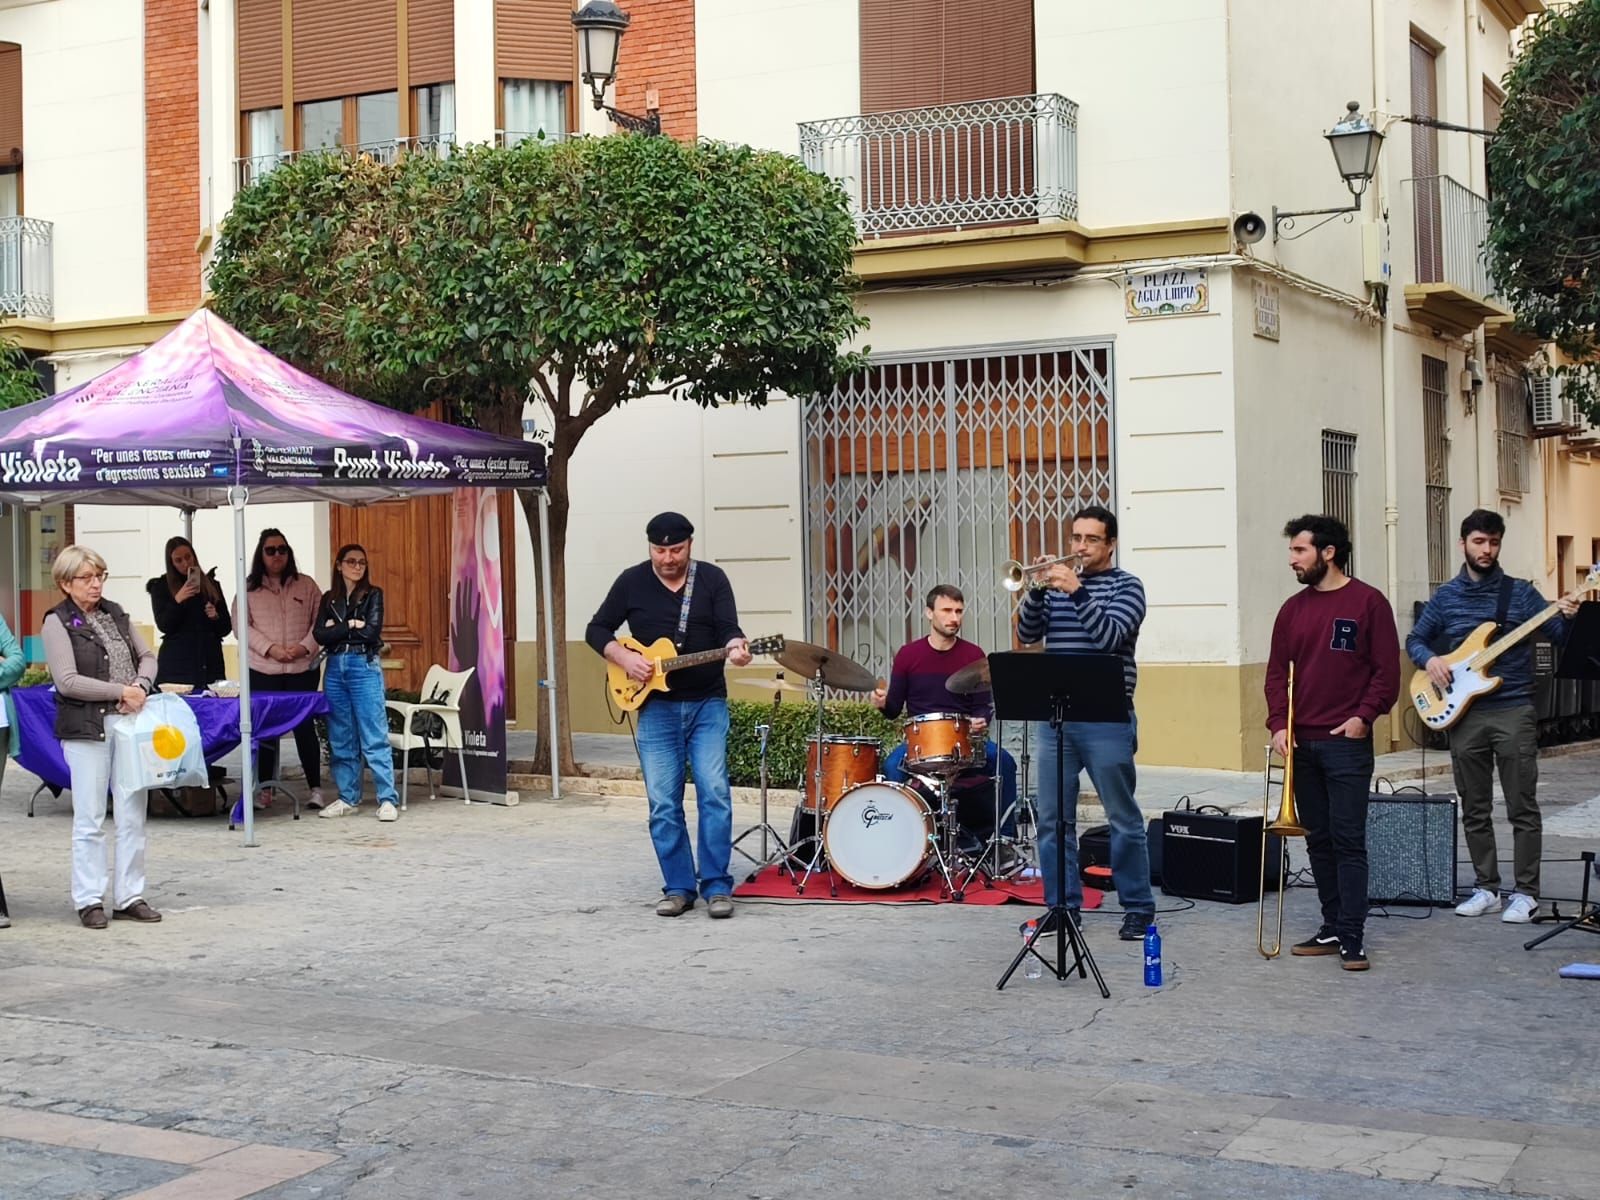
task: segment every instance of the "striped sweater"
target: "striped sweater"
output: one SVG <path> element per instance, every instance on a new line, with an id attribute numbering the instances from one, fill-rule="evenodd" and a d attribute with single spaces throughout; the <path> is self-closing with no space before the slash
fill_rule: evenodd
<path id="1" fill-rule="evenodd" d="M 1020 607 L 1017 620 L 1017 633 L 1023 643 L 1044 642 L 1047 652 L 1070 654 L 1114 654 L 1122 658 L 1127 697 L 1132 700 L 1137 680 L 1135 652 L 1139 630 L 1146 613 L 1146 602 L 1141 580 L 1125 570 L 1115 568 L 1082 577 L 1082 587 L 1072 595 L 1056 590 L 1029 590 Z"/>

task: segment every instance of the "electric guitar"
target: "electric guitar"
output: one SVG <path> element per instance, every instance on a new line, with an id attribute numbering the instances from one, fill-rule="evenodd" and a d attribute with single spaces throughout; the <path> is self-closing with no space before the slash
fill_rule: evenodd
<path id="1" fill-rule="evenodd" d="M 1425 669 L 1418 669 L 1410 680 L 1409 692 L 1412 704 L 1426 726 L 1436 730 L 1448 728 L 1458 721 L 1477 697 L 1491 693 L 1501 686 L 1501 677 L 1487 673 L 1495 660 L 1542 626 L 1559 608 L 1553 603 L 1495 641 L 1490 641 L 1495 628 L 1494 622 L 1485 622 L 1473 630 L 1455 650 L 1441 657 L 1451 671 L 1451 684 L 1442 690 L 1430 678 Z M 1600 563 L 1590 569 L 1584 582 L 1564 599 L 1576 599 L 1600 585 Z"/>
<path id="2" fill-rule="evenodd" d="M 670 691 L 666 676 L 670 671 L 721 661 L 728 657 L 727 647 L 680 655 L 671 639 L 663 636 L 648 646 L 631 637 L 618 637 L 617 641 L 626 648 L 638 652 L 654 662 L 654 673 L 650 679 L 642 683 L 631 678 L 620 666 L 607 662 L 607 685 L 612 701 L 623 711 L 632 712 L 640 708 L 652 693 Z M 782 652 L 786 641 L 781 635 L 752 639 L 748 643 L 751 655 L 770 655 Z"/>

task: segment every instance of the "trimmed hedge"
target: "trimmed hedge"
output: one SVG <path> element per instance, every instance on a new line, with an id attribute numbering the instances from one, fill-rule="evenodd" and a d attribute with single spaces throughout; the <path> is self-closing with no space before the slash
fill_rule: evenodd
<path id="1" fill-rule="evenodd" d="M 798 788 L 806 767 L 806 739 L 816 731 L 816 710 L 814 704 L 783 704 L 775 711 L 770 703 L 729 701 L 730 727 L 728 746 L 728 765 L 732 786 L 757 787 L 760 782 L 760 743 L 755 727 L 765 722 L 772 727 L 768 745 L 768 781 L 771 788 Z M 827 735 L 874 736 L 882 743 L 884 756 L 903 739 L 898 721 L 889 719 L 869 704 L 857 702 L 832 702 L 825 704 L 825 726 Z"/>

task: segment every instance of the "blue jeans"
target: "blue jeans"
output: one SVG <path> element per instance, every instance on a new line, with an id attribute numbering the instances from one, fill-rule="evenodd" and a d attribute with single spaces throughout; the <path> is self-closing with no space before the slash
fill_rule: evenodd
<path id="1" fill-rule="evenodd" d="M 957 819 L 963 830 L 972 836 L 963 841 L 986 840 L 994 830 L 993 796 L 988 787 L 978 786 L 999 776 L 1001 792 L 1002 835 L 1016 837 L 1017 765 L 1012 755 L 1000 748 L 992 741 L 985 741 L 986 755 L 984 767 L 963 773 L 952 780 L 952 796 L 957 808 Z M 911 780 L 903 765 L 908 748 L 903 742 L 891 751 L 883 765 L 883 777 L 890 781 L 904 783 Z M 917 780 L 918 789 L 934 805 L 937 793 Z"/>
<path id="2" fill-rule="evenodd" d="M 1298 813 L 1306 832 L 1307 853 L 1319 897 L 1324 924 L 1332 928 L 1342 941 L 1362 945 L 1368 905 L 1367 808 L 1374 767 L 1374 748 L 1371 739 L 1336 738 L 1298 742 L 1294 748 L 1295 791 Z"/>
<path id="3" fill-rule="evenodd" d="M 1063 727 L 1062 755 L 1064 832 L 1058 820 L 1056 732 L 1047 724 L 1035 725 L 1038 798 L 1036 809 L 1039 854 L 1046 903 L 1078 908 L 1082 905 L 1082 885 L 1079 871 L 1076 829 L 1080 771 L 1087 771 L 1109 820 L 1113 882 L 1123 911 L 1153 914 L 1155 906 L 1151 887 L 1145 820 L 1135 800 L 1136 780 L 1134 757 L 1137 747 L 1137 718 L 1127 723 L 1066 723 Z M 1065 836 L 1065 897 L 1062 901 L 1062 881 L 1057 875 L 1057 840 Z"/>
<path id="4" fill-rule="evenodd" d="M 729 719 L 726 699 L 712 698 L 696 701 L 674 701 L 656 695 L 637 712 L 637 744 L 649 800 L 649 829 L 664 881 L 663 892 L 693 898 L 732 894 L 733 880 L 729 869 L 732 833 L 731 795 L 726 760 Z M 683 807 L 686 765 L 692 768 L 697 796 L 699 871 L 698 879 Z"/>
<path id="5" fill-rule="evenodd" d="M 341 653 L 328 657 L 323 688 L 329 706 L 328 723 L 332 779 L 342 801 L 356 807 L 361 799 L 361 766 L 363 758 L 372 774 L 378 803 L 398 803 L 385 707 L 385 690 L 382 669 L 376 659 L 357 654 Z"/>

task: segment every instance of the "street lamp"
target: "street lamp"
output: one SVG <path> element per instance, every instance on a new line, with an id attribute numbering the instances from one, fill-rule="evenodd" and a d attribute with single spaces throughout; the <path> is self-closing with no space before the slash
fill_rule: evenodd
<path id="1" fill-rule="evenodd" d="M 1360 111 L 1359 101 L 1348 101 L 1346 115 L 1325 136 L 1334 155 L 1337 168 L 1353 198 L 1350 206 L 1298 211 L 1280 211 L 1275 205 L 1272 211 L 1273 241 L 1279 240 L 1279 227 L 1294 228 L 1294 218 L 1310 215 L 1339 215 L 1360 211 L 1362 195 L 1376 171 L 1384 135 L 1374 127 Z"/>
<path id="2" fill-rule="evenodd" d="M 605 93 L 615 80 L 621 39 L 632 19 L 611 0 L 590 0 L 582 8 L 572 14 L 571 21 L 578 34 L 582 80 L 589 85 L 595 109 L 605 111 L 618 126 L 629 131 L 658 135 L 662 133 L 659 113 L 642 116 L 623 112 L 605 103 Z"/>

